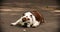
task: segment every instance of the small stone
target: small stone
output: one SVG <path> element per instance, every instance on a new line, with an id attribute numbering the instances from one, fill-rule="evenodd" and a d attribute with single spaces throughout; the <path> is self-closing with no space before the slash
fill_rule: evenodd
<path id="1" fill-rule="evenodd" d="M 24 32 L 26 32 L 26 29 L 23 29 Z"/>

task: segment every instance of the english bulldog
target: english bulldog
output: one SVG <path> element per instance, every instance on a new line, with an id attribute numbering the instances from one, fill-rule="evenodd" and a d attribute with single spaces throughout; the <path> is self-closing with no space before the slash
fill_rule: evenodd
<path id="1" fill-rule="evenodd" d="M 42 14 L 37 11 L 30 11 L 25 13 L 24 13 L 22 17 L 15 22 L 13 23 L 11 23 L 11 25 L 15 25 L 20 24 L 22 26 L 26 24 L 27 24 L 27 27 L 32 27 L 30 26 L 35 27 L 36 27 L 43 23 L 44 23 L 44 19 L 42 15 L 40 15 Z"/>

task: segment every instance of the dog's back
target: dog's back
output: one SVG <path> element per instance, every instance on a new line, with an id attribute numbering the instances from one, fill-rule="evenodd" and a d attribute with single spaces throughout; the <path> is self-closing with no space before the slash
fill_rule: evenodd
<path id="1" fill-rule="evenodd" d="M 40 21 L 40 25 L 42 23 L 44 23 L 44 17 L 41 15 L 42 14 L 37 11 L 31 11 L 31 12 L 35 17 L 37 21 Z"/>

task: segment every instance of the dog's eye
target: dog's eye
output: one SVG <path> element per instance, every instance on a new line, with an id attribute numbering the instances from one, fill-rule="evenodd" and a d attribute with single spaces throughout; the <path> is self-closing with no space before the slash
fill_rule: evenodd
<path id="1" fill-rule="evenodd" d="M 32 17 L 32 15 L 29 16 Z"/>

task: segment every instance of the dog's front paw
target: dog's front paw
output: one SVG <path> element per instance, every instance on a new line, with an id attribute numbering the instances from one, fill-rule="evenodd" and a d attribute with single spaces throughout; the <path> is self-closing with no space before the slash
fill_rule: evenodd
<path id="1" fill-rule="evenodd" d="M 38 25 L 32 25 L 33 29 L 34 28 L 38 27 Z"/>
<path id="2" fill-rule="evenodd" d="M 11 26 L 15 26 L 17 24 L 15 23 L 11 23 Z"/>
<path id="3" fill-rule="evenodd" d="M 39 27 L 36 25 L 32 25 L 33 28 Z"/>
<path id="4" fill-rule="evenodd" d="M 27 25 L 28 29 L 30 26 L 31 25 Z"/>

